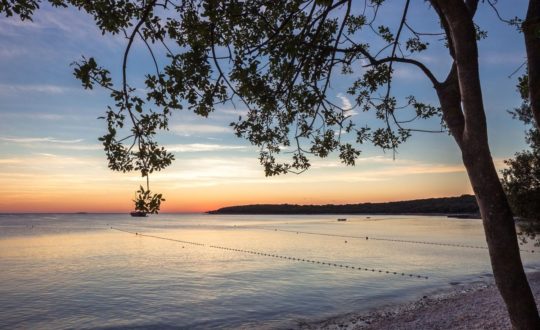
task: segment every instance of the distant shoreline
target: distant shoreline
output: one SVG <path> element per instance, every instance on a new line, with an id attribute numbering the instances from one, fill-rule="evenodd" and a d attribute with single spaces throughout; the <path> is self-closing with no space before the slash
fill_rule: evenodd
<path id="1" fill-rule="evenodd" d="M 336 205 L 332 204 L 320 205 L 275 204 L 261 204 L 234 206 L 226 207 L 211 211 L 205 212 L 209 214 L 258 215 L 316 215 L 320 214 L 331 215 L 432 215 L 447 216 L 461 218 L 479 218 L 479 210 L 474 195 L 463 195 L 456 197 L 434 198 L 382 203 L 365 203 Z"/>

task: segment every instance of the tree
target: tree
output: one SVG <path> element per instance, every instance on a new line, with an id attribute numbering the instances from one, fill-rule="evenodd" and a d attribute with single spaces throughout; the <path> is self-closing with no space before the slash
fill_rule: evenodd
<path id="1" fill-rule="evenodd" d="M 481 211 L 495 280 L 507 307 L 513 327 L 521 329 L 540 328 L 540 318 L 522 266 L 512 213 L 490 154 L 479 73 L 477 43 L 486 33 L 473 23 L 479 0 L 430 0 L 429 5 L 441 28 L 432 33 L 418 32 L 414 26 L 414 20 L 409 17 L 410 0 L 405 0 L 400 17 L 394 26 L 380 25 L 378 15 L 385 0 L 367 0 L 363 2 L 348 0 L 268 0 L 238 1 L 188 0 L 176 2 L 166 0 L 132 1 L 125 0 L 71 1 L 56 0 L 53 5 L 73 5 L 90 13 L 104 33 L 124 33 L 127 39 L 120 85 L 114 85 L 108 70 L 99 66 L 93 58 L 84 59 L 77 64 L 75 73 L 86 89 L 98 85 L 110 90 L 116 106 L 106 111 L 107 133 L 102 139 L 111 169 L 122 171 L 139 170 L 144 177 L 169 165 L 174 157 L 155 142 L 154 136 L 161 129 L 166 129 L 169 115 L 175 110 L 186 108 L 202 116 L 208 116 L 218 104 L 240 102 L 248 109 L 247 114 L 232 124 L 237 134 L 260 148 L 259 159 L 267 175 L 303 172 L 310 167 L 309 157 L 325 157 L 336 151 L 344 164 L 353 165 L 361 152 L 357 147 L 367 142 L 393 152 L 417 130 L 410 125 L 416 120 L 440 116 L 462 152 L 462 158 Z M 154 70 L 146 76 L 146 101 L 133 94 L 126 71 L 130 50 L 135 39 L 143 40 L 155 61 L 155 46 L 167 52 L 167 64 L 161 68 L 156 60 Z M 439 100 L 438 107 L 422 102 L 412 95 L 401 100 L 394 94 L 395 69 L 399 64 L 417 68 L 432 85 Z M 361 125 L 350 109 L 338 106 L 327 93 L 332 83 L 344 77 L 352 80 L 347 92 L 355 98 L 355 108 L 380 118 L 380 125 Z M 445 79 L 439 80 L 418 55 L 442 38 L 453 63 Z M 40 1 L 1 1 L 0 12 L 19 15 L 23 19 L 29 19 Z M 283 147 L 293 150 L 291 160 L 282 159 Z"/>
<path id="2" fill-rule="evenodd" d="M 526 140 L 529 145 L 530 149 L 519 152 L 515 154 L 515 158 L 504 161 L 508 167 L 502 171 L 503 176 L 502 183 L 508 197 L 510 203 L 515 214 L 525 219 L 521 224 L 520 228 L 522 228 L 521 239 L 525 240 L 528 238 L 535 239 L 540 223 L 540 132 L 534 124 L 534 120 L 529 95 L 529 89 L 528 74 L 519 78 L 518 91 L 519 91 L 523 101 L 520 107 L 510 111 L 514 118 L 519 118 L 526 126 L 533 125 L 526 133 Z M 540 244 L 538 240 L 536 245 Z"/>
<path id="3" fill-rule="evenodd" d="M 526 150 L 516 153 L 515 158 L 504 161 L 509 167 L 503 170 L 503 184 L 515 214 L 524 218 L 538 221 L 540 217 L 540 187 L 540 132 L 536 129 L 531 129 L 527 134 L 526 138 L 531 150 Z"/>
<path id="4" fill-rule="evenodd" d="M 528 86 L 529 94 L 528 96 L 532 114 L 536 123 L 537 128 L 540 128 L 540 0 L 530 0 L 525 19 L 521 25 L 524 36 L 527 54 L 528 70 Z"/>

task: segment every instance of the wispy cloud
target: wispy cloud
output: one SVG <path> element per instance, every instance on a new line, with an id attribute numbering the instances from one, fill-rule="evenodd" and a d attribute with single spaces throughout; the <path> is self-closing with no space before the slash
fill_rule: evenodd
<path id="1" fill-rule="evenodd" d="M 394 77 L 405 80 L 417 80 L 424 79 L 424 77 L 422 73 L 418 69 L 410 67 L 411 66 L 401 66 L 394 69 Z"/>
<path id="2" fill-rule="evenodd" d="M 243 109 L 225 108 L 217 108 L 212 115 L 212 116 L 216 116 L 223 115 L 227 117 L 233 118 L 237 118 L 239 116 L 244 116 L 248 113 L 247 109 Z"/>
<path id="3" fill-rule="evenodd" d="M 381 174 L 393 176 L 399 175 L 400 176 L 404 175 L 423 174 L 437 174 L 454 173 L 465 172 L 465 169 L 463 165 L 434 164 L 418 164 L 414 165 L 394 168 L 390 168 L 383 170 L 379 171 Z"/>
<path id="4" fill-rule="evenodd" d="M 0 51 L 0 59 L 5 60 L 17 57 L 24 55 L 28 53 L 28 50 L 24 48 L 18 47 L 10 47 L 8 48 L 1 48 Z"/>
<path id="5" fill-rule="evenodd" d="M 43 110 L 44 112 L 31 111 L 29 112 L 0 112 L 0 120 L 4 119 L 7 120 L 42 121 L 68 121 L 72 123 L 76 121 L 84 121 L 86 124 L 89 119 L 95 119 L 96 116 L 81 114 L 76 112 L 76 110 L 69 109 L 69 112 L 65 113 L 57 113 L 45 112 L 48 110 Z"/>
<path id="6" fill-rule="evenodd" d="M 56 9 L 46 5 L 34 15 L 32 21 L 22 21 L 17 17 L 6 18 L 0 21 L 0 27 L 2 27 L 0 34 L 8 36 L 17 36 L 28 31 L 35 33 L 40 33 L 44 31 L 55 31 L 62 32 L 65 36 L 75 38 L 81 35 L 94 35 L 98 30 L 91 17 L 84 12 L 73 9 Z"/>
<path id="7" fill-rule="evenodd" d="M 341 103 L 341 107 L 344 111 L 345 109 L 345 115 L 348 116 L 353 116 L 358 114 L 358 112 L 353 110 L 353 106 L 351 102 L 347 96 L 342 93 L 338 93 L 337 96 L 340 99 Z"/>
<path id="8" fill-rule="evenodd" d="M 0 158 L 0 164 L 6 166 L 13 164 L 17 164 L 17 171 L 24 173 L 34 173 L 36 170 L 40 172 L 53 172 L 60 169 L 69 168 L 67 167 L 80 169 L 85 168 L 94 170 L 98 167 L 106 168 L 106 161 L 104 158 L 96 157 L 81 157 L 60 155 L 47 152 L 39 152 L 22 156 L 6 158 Z M 73 173 L 74 176 L 77 173 Z"/>
<path id="9" fill-rule="evenodd" d="M 205 186 L 210 186 L 227 183 L 244 183 L 264 179 L 264 174 L 261 167 L 257 166 L 257 161 L 253 158 L 237 158 L 233 159 L 212 157 L 212 158 L 188 159 L 184 161 L 177 163 L 170 169 L 166 171 L 153 174 L 152 180 L 156 182 L 175 182 L 177 186 L 186 187 Z M 136 181 L 140 179 L 135 177 L 131 180 Z"/>
<path id="10" fill-rule="evenodd" d="M 352 105 L 349 99 L 342 93 L 338 93 L 337 96 L 341 101 L 342 103 L 342 107 L 344 110 L 348 110 L 352 109 Z"/>
<path id="11" fill-rule="evenodd" d="M 395 160 L 391 157 L 387 156 L 372 156 L 370 157 L 360 157 L 356 159 L 355 163 L 358 165 L 376 164 L 379 166 L 384 164 L 389 165 L 397 165 L 402 166 L 417 163 L 413 160 L 403 159 Z M 343 163 L 338 160 L 315 159 L 310 163 L 312 164 L 311 168 L 314 169 L 333 168 L 346 167 Z"/>
<path id="12" fill-rule="evenodd" d="M 45 2 L 33 17 L 33 21 L 22 21 L 17 17 L 3 18 L 0 22 L 0 36 L 4 37 L 2 41 L 5 48 L 9 49 L 13 48 L 17 49 L 22 45 L 27 45 L 23 55 L 27 56 L 53 59 L 58 58 L 60 54 L 70 54 L 78 56 L 92 45 L 92 49 L 118 49 L 120 40 L 124 38 L 122 34 L 112 35 L 102 35 L 95 23 L 91 15 L 72 7 L 63 9 L 53 8 Z M 0 52 L 0 56 L 11 56 L 14 52 Z M 51 44 L 62 42 L 62 47 L 51 47 Z"/>
<path id="13" fill-rule="evenodd" d="M 215 144 L 209 144 L 195 143 L 193 144 L 184 144 L 166 145 L 165 147 L 168 151 L 175 152 L 207 152 L 216 151 L 237 150 L 245 150 L 248 148 L 244 146 L 225 145 Z"/>
<path id="14" fill-rule="evenodd" d="M 481 60 L 484 63 L 491 65 L 518 65 L 526 62 L 526 57 L 524 53 L 512 52 L 488 52 L 483 54 Z"/>
<path id="15" fill-rule="evenodd" d="M 26 93 L 37 93 L 58 94 L 62 94 L 73 88 L 63 86 L 48 84 L 0 84 L 0 95 L 3 94 Z"/>
<path id="16" fill-rule="evenodd" d="M 23 144 L 32 143 L 49 143 L 68 144 L 72 144 L 79 143 L 83 141 L 83 139 L 71 139 L 69 140 L 59 139 L 51 137 L 0 137 L 0 141 L 8 142 L 13 143 L 19 143 Z"/>
<path id="17" fill-rule="evenodd" d="M 0 165 L 7 165 L 14 164 L 18 164 L 24 162 L 19 158 L 0 158 Z"/>
<path id="18" fill-rule="evenodd" d="M 440 174 L 461 173 L 466 171 L 462 165 L 421 163 L 413 160 L 401 160 L 395 163 L 391 159 L 379 157 L 368 157 L 357 163 L 357 167 L 347 167 L 343 164 L 336 162 L 316 163 L 311 167 L 315 170 L 333 169 L 334 173 L 321 172 L 321 176 L 318 176 L 318 180 L 341 182 L 387 181 L 392 180 L 398 177 L 403 177 L 411 175 L 421 175 Z M 368 165 L 376 165 L 375 169 Z"/>
<path id="19" fill-rule="evenodd" d="M 401 160 L 397 163 L 383 157 L 370 157 L 356 167 L 348 167 L 338 162 L 330 161 L 315 162 L 310 170 L 302 175 L 297 176 L 291 175 L 285 175 L 269 178 L 265 177 L 263 167 L 259 165 L 255 157 L 245 157 L 229 158 L 213 157 L 207 158 L 187 159 L 174 164 L 173 167 L 163 172 L 155 173 L 151 178 L 156 182 L 166 182 L 176 188 L 199 187 L 205 187 L 221 185 L 256 184 L 318 184 L 326 182 L 340 183 L 363 182 L 378 182 L 389 181 L 413 175 L 440 175 L 465 172 L 463 166 L 450 164 L 436 164 L 422 163 L 412 160 Z M 133 176 L 133 182 L 139 179 Z"/>
<path id="20" fill-rule="evenodd" d="M 231 133 L 233 130 L 225 125 L 221 126 L 217 125 L 201 124 L 179 124 L 171 127 L 171 131 L 179 135 L 186 136 L 190 136 L 194 134 L 202 134 L 223 133 Z"/>

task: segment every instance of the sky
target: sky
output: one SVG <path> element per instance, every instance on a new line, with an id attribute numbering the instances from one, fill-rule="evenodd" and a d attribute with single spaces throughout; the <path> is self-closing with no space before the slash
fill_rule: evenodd
<path id="1" fill-rule="evenodd" d="M 114 78 L 118 76 L 126 40 L 121 36 L 102 36 L 89 16 L 72 8 L 56 9 L 45 5 L 35 14 L 33 22 L 22 22 L 15 18 L 0 17 L 0 197 L 0 212 L 126 212 L 133 209 L 134 191 L 144 182 L 138 173 L 119 173 L 108 170 L 105 155 L 97 138 L 105 133 L 105 122 L 97 119 L 112 102 L 104 90 L 84 90 L 74 77 L 72 63 L 84 56 L 93 56 L 102 65 L 110 69 Z M 266 178 L 258 160 L 258 149 L 234 135 L 228 124 L 243 111 L 224 104 L 206 119 L 184 111 L 173 114 L 170 131 L 160 137 L 162 142 L 177 160 L 168 168 L 151 176 L 151 188 L 166 195 L 161 212 L 202 212 L 225 206 L 261 203 L 335 204 L 390 201 L 451 196 L 472 193 L 458 149 L 451 136 L 444 134 L 417 133 L 405 144 L 400 147 L 394 160 L 393 154 L 365 145 L 355 167 L 342 165 L 334 154 L 324 159 L 313 159 L 312 168 L 300 175 L 290 174 Z M 521 103 L 515 88 L 517 78 L 523 71 L 509 77 L 526 59 L 522 37 L 514 29 L 500 22 L 486 3 L 480 3 L 475 22 L 488 32 L 488 38 L 479 42 L 479 52 L 482 84 L 491 150 L 497 169 L 503 169 L 505 160 L 524 147 L 524 126 L 506 112 Z M 435 94 L 428 81 L 414 68 L 398 64 L 394 89 L 398 95 L 414 94 L 421 100 L 437 104 Z M 135 43 L 135 49 L 129 60 L 129 78 L 135 82 L 142 82 L 144 72 L 152 68 L 152 62 L 141 43 Z M 446 50 L 441 47 L 435 47 L 420 58 L 442 80 L 450 64 Z M 431 9 L 423 2 L 414 2 L 409 21 L 418 29 L 433 29 L 436 20 Z M 346 94 L 347 78 L 338 78 L 327 95 L 345 108 L 352 103 L 351 96 Z M 498 8 L 505 17 L 525 16 L 526 0 L 508 1 L 498 1 Z M 387 25 L 397 25 L 403 1 L 391 1 L 380 15 Z M 436 119 L 414 127 L 438 129 Z"/>

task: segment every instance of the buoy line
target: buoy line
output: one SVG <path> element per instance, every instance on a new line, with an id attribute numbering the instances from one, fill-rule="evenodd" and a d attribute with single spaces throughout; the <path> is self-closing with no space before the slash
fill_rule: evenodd
<path id="1" fill-rule="evenodd" d="M 369 240 L 384 241 L 415 244 L 431 245 L 451 247 L 478 249 L 488 250 L 488 247 L 482 246 L 477 246 L 464 244 L 446 243 L 433 242 L 396 239 L 384 238 L 369 236 L 360 236 L 346 235 L 336 234 L 322 233 L 301 231 L 273 228 L 250 226 L 238 226 L 237 228 L 242 228 L 257 229 L 271 231 L 277 231 L 293 233 L 299 234 L 303 234 L 334 237 L 362 239 Z M 535 253 L 535 250 L 530 250 L 520 249 L 521 252 Z"/>
<path id="2" fill-rule="evenodd" d="M 277 254 L 267 253 L 257 251 L 231 248 L 223 246 L 206 244 L 197 242 L 187 241 L 152 235 L 129 231 L 113 227 L 110 227 L 111 229 L 130 234 L 175 242 L 205 247 L 248 254 L 274 258 L 279 259 L 321 265 L 338 268 L 362 271 L 385 274 L 394 275 L 405 277 L 423 279 L 429 279 L 428 276 L 409 273 L 390 271 L 381 269 L 358 267 L 336 263 L 329 262 L 325 262 L 309 259 L 286 256 Z"/>

